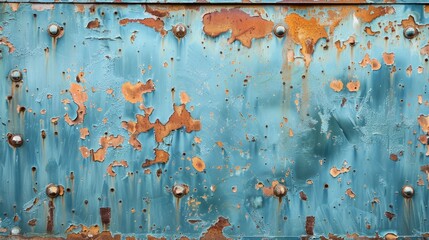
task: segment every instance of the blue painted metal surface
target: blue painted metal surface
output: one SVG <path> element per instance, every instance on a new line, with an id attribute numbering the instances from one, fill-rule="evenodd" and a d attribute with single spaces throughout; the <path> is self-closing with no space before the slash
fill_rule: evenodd
<path id="1" fill-rule="evenodd" d="M 1 88 L 0 128 L 3 141 L 1 146 L 0 230 L 5 237 L 12 233 L 28 236 L 75 237 L 101 236 L 103 230 L 126 237 L 208 238 L 323 236 L 327 238 L 367 236 L 428 236 L 428 175 L 425 135 L 428 130 L 425 115 L 429 113 L 427 87 L 429 63 L 427 46 L 429 15 L 424 5 L 274 6 L 147 5 L 59 4 L 2 3 L 0 12 Z M 186 34 L 181 38 L 176 37 L 173 30 L 178 23 L 186 25 Z M 285 197 L 275 197 L 277 182 L 289 188 Z M 277 25 L 286 26 L 287 34 L 277 38 L 271 31 Z M 407 199 L 401 192 L 404 185 L 413 186 L 414 195 Z M 22 80 L 11 81 L 9 74 L 14 68 L 22 72 Z M 24 141 L 22 147 L 11 144 L 14 134 L 21 134 Z M 185 196 L 176 199 L 171 190 L 181 184 L 175 191 Z M 58 187 L 46 194 L 46 187 L 51 183 Z"/>

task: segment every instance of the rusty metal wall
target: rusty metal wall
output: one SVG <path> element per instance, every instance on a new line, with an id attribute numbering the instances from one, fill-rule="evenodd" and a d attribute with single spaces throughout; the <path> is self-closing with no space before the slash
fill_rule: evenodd
<path id="1" fill-rule="evenodd" d="M 1 3 L 0 18 L 0 71 L 2 79 L 0 87 L 0 130 L 3 141 L 0 146 L 0 233 L 4 238 L 44 236 L 54 238 L 85 239 L 199 238 L 212 239 L 250 237 L 319 237 L 332 239 L 369 237 L 394 239 L 398 236 L 428 237 L 428 178 L 429 174 L 427 136 L 429 130 L 428 57 L 429 7 L 421 4 L 345 5 L 207 5 L 71 4 Z"/>

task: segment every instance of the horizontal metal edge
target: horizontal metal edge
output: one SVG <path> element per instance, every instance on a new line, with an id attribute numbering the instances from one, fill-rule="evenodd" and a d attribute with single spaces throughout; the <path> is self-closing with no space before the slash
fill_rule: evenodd
<path id="1" fill-rule="evenodd" d="M 275 0 L 167 0 L 163 1 L 153 0 L 99 0 L 95 1 L 83 0 L 31 0 L 27 1 L 23 0 L 0 0 L 0 3 L 86 3 L 90 4 L 99 3 L 106 3 L 121 4 L 125 3 L 136 4 L 147 4 L 145 3 L 154 4 L 247 4 L 278 4 L 282 5 L 289 4 L 317 5 L 326 5 L 330 4 L 335 5 L 356 5 L 377 4 L 381 5 L 404 4 L 429 4 L 429 0 L 412 1 L 404 0 L 283 0 L 279 1 Z"/>

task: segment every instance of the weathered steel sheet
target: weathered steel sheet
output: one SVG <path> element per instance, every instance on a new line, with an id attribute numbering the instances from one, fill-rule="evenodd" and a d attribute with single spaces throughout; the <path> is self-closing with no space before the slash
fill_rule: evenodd
<path id="1" fill-rule="evenodd" d="M 0 12 L 1 134 L 3 140 L 0 146 L 0 231 L 3 236 L 43 236 L 76 239 L 95 236 L 99 239 L 156 237 L 177 238 L 299 237 L 352 238 L 363 237 L 428 236 L 428 157 L 427 134 L 429 130 L 428 57 L 429 9 L 423 5 L 274 6 L 53 4 L 2 3 Z"/>

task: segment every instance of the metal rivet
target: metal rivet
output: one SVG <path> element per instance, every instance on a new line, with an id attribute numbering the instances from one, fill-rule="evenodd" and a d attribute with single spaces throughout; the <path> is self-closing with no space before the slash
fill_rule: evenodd
<path id="1" fill-rule="evenodd" d="M 273 31 L 276 36 L 280 38 L 284 37 L 286 33 L 286 27 L 282 25 L 277 25 L 274 27 L 274 31 Z"/>
<path id="2" fill-rule="evenodd" d="M 285 185 L 280 184 L 276 184 L 278 185 L 275 185 L 273 192 L 275 196 L 280 198 L 285 196 L 286 195 L 288 190 Z"/>
<path id="3" fill-rule="evenodd" d="M 50 36 L 55 37 L 59 36 L 62 30 L 62 28 L 57 24 L 50 24 L 48 27 L 48 32 Z"/>
<path id="4" fill-rule="evenodd" d="M 186 195 L 188 194 L 189 190 L 188 186 L 184 184 L 176 184 L 178 185 L 174 185 L 172 191 L 173 195 L 177 198 L 181 198 Z"/>
<path id="5" fill-rule="evenodd" d="M 10 71 L 9 76 L 10 80 L 14 82 L 18 82 L 22 80 L 23 78 L 21 71 L 17 69 L 14 69 Z"/>
<path id="6" fill-rule="evenodd" d="M 402 190 L 402 194 L 404 198 L 412 198 L 414 194 L 414 188 L 411 186 L 407 185 L 403 187 Z"/>
<path id="7" fill-rule="evenodd" d="M 174 35 L 178 38 L 182 38 L 186 35 L 187 31 L 186 26 L 183 24 L 177 24 L 177 25 L 173 27 L 173 31 Z"/>
<path id="8" fill-rule="evenodd" d="M 46 195 L 51 198 L 55 198 L 60 194 L 60 190 L 59 186 L 58 186 L 54 184 L 49 184 L 46 188 Z"/>
<path id="9" fill-rule="evenodd" d="M 418 30 L 416 28 L 412 27 L 408 27 L 404 29 L 404 36 L 409 39 L 411 39 L 415 37 L 418 33 Z"/>
<path id="10" fill-rule="evenodd" d="M 8 141 L 11 146 L 16 147 L 21 147 L 23 145 L 24 141 L 21 135 L 19 134 L 8 134 Z"/>
<path id="11" fill-rule="evenodd" d="M 11 230 L 11 235 L 19 235 L 21 230 L 18 226 L 14 226 L 16 227 L 12 227 Z"/>

